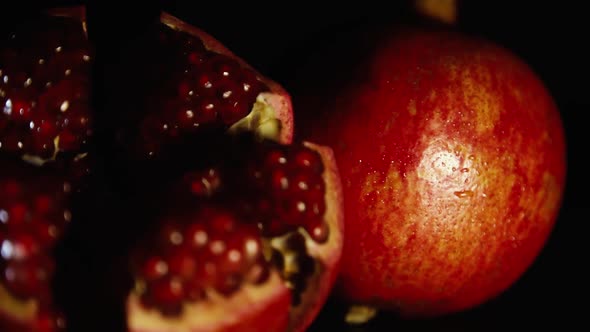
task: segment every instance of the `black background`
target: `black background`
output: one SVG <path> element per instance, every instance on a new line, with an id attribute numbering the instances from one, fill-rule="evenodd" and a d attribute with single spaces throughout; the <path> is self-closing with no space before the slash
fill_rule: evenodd
<path id="1" fill-rule="evenodd" d="M 586 114 L 590 109 L 590 64 L 590 54 L 585 45 L 589 38 L 590 25 L 582 2 L 552 0 L 543 3 L 536 1 L 463 1 L 457 29 L 483 36 L 506 46 L 530 64 L 553 94 L 562 113 L 568 147 L 568 170 L 566 191 L 562 208 L 554 232 L 538 258 L 522 278 L 502 295 L 481 306 L 466 312 L 432 320 L 403 321 L 390 314 L 382 314 L 366 326 L 348 327 L 342 324 L 342 305 L 332 299 L 309 331 L 473 331 L 507 329 L 519 327 L 538 328 L 555 324 L 561 328 L 576 324 L 582 329 L 588 328 L 584 318 L 588 308 L 588 274 L 585 270 L 588 259 L 588 216 L 590 205 L 587 201 L 589 181 L 586 173 L 587 129 Z M 262 72 L 288 87 L 292 70 L 312 52 L 310 46 L 337 36 L 344 31 L 341 27 L 369 21 L 399 22 L 416 20 L 411 10 L 403 1 L 382 4 L 365 0 L 330 4 L 318 2 L 284 1 L 272 3 L 250 2 L 235 4 L 223 1 L 171 1 L 149 2 L 121 1 L 97 1 L 89 4 L 90 32 L 96 38 L 115 47 L 141 30 L 142 25 L 163 9 L 207 31 Z M 77 4 L 83 1 L 47 1 L 42 6 Z M 2 16 L 12 13 L 3 9 Z"/>

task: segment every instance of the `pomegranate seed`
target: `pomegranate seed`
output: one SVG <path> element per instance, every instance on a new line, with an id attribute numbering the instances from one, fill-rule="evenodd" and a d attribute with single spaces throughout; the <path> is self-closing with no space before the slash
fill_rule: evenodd
<path id="1" fill-rule="evenodd" d="M 238 274 L 232 274 L 228 275 L 224 275 L 224 277 L 218 278 L 215 284 L 215 288 L 217 292 L 223 295 L 228 296 L 236 292 L 239 288 L 242 282 L 242 277 Z"/>
<path id="2" fill-rule="evenodd" d="M 40 250 L 40 248 L 36 238 L 31 234 L 21 231 L 19 232 L 9 233 L 0 245 L 0 254 L 4 260 L 11 261 L 24 261 L 29 259 L 38 254 Z"/>
<path id="3" fill-rule="evenodd" d="M 295 153 L 294 158 L 295 164 L 302 169 L 308 169 L 315 173 L 323 173 L 323 164 L 320 157 L 318 153 L 307 148 L 303 148 Z"/>
<path id="4" fill-rule="evenodd" d="M 198 249 L 205 247 L 209 241 L 209 237 L 206 226 L 202 223 L 193 223 L 188 226 L 185 235 L 188 242 L 193 248 Z"/>
<path id="5" fill-rule="evenodd" d="M 258 78 L 254 72 L 250 70 L 244 70 L 240 76 L 240 81 L 242 85 L 242 89 L 246 96 L 255 98 L 258 94 L 266 89 L 263 84 Z"/>
<path id="6" fill-rule="evenodd" d="M 279 166 L 284 165 L 288 162 L 287 161 L 286 157 L 283 151 L 279 150 L 271 150 L 271 151 L 267 153 L 263 166 L 267 168 L 272 169 L 276 167 L 281 167 Z"/>
<path id="7" fill-rule="evenodd" d="M 237 226 L 237 222 L 235 218 L 231 215 L 227 213 L 219 213 L 212 216 L 207 222 L 210 226 L 211 232 L 215 235 L 221 235 L 225 234 L 230 233 L 236 230 Z"/>
<path id="8" fill-rule="evenodd" d="M 194 82 L 191 81 L 193 80 L 182 80 L 178 85 L 178 96 L 182 98 L 186 98 L 191 96 L 194 92 L 193 90 Z"/>
<path id="9" fill-rule="evenodd" d="M 2 182 L 3 191 L 0 195 L 4 195 L 1 197 L 4 197 L 8 199 L 13 198 L 15 198 L 21 195 L 22 191 L 21 185 L 17 182 L 18 181 L 8 179 Z"/>
<path id="10" fill-rule="evenodd" d="M 212 73 L 215 73 L 220 80 L 229 80 L 238 74 L 241 68 L 240 64 L 236 61 L 226 56 L 220 55 L 214 55 L 210 60 L 211 64 L 210 65 Z"/>
<path id="11" fill-rule="evenodd" d="M 36 233 L 37 239 L 40 245 L 45 248 L 51 248 L 56 242 L 60 235 L 60 229 L 55 224 L 44 221 L 35 221 L 34 224 L 37 230 Z"/>
<path id="12" fill-rule="evenodd" d="M 45 311 L 41 311 L 37 316 L 34 322 L 33 327 L 34 331 L 39 332 L 54 332 L 65 331 L 66 327 L 65 319 L 62 315 L 51 312 Z"/>
<path id="13" fill-rule="evenodd" d="M 186 129 L 190 129 L 195 127 L 196 120 L 195 117 L 195 111 L 189 108 L 184 107 L 183 106 L 178 113 L 177 118 L 177 124 L 178 122 L 180 128 Z"/>
<path id="14" fill-rule="evenodd" d="M 184 241 L 183 231 L 181 226 L 173 222 L 170 222 L 165 225 L 161 234 L 161 242 L 164 247 L 172 247 L 181 246 Z"/>
<path id="15" fill-rule="evenodd" d="M 307 227 L 306 228 L 307 231 L 314 240 L 319 243 L 323 243 L 327 241 L 329 236 L 329 229 L 325 223 L 326 222 L 320 221 L 316 221 L 318 222 L 314 224 Z"/>
<path id="16" fill-rule="evenodd" d="M 189 63 L 190 64 L 196 66 L 200 65 L 201 64 L 205 61 L 206 57 L 204 52 L 197 52 L 193 51 L 188 54 L 187 59 Z"/>
<path id="17" fill-rule="evenodd" d="M 154 301 L 160 305 L 167 308 L 174 307 L 180 305 L 184 298 L 185 293 L 183 283 L 179 279 L 175 278 L 163 278 L 165 279 L 157 280 L 150 284 L 151 295 L 152 295 Z"/>
<path id="18" fill-rule="evenodd" d="M 165 276 L 168 272 L 168 265 L 162 258 L 158 257 L 150 257 L 144 264 L 142 270 L 142 276 L 148 281 L 153 281 L 161 278 Z"/>
<path id="19" fill-rule="evenodd" d="M 178 250 L 172 253 L 168 259 L 169 273 L 182 279 L 183 280 L 189 280 L 195 275 L 196 271 L 196 262 L 191 252 L 184 250 Z"/>
<path id="20" fill-rule="evenodd" d="M 8 225 L 12 228 L 20 227 L 28 220 L 30 216 L 28 211 L 28 207 L 23 203 L 16 203 L 4 210 L 6 214 L 4 223 Z"/>
<path id="21" fill-rule="evenodd" d="M 30 298 L 37 297 L 41 294 L 46 294 L 50 291 L 46 290 L 49 286 L 48 282 L 53 274 L 52 267 L 47 265 L 48 263 L 41 260 L 32 260 L 25 262 L 10 262 L 4 267 L 3 274 L 3 280 L 5 285 L 10 292 L 16 296 L 27 299 Z"/>
<path id="22" fill-rule="evenodd" d="M 213 90 L 212 89 L 215 83 L 214 79 L 210 73 L 205 72 L 201 72 L 197 77 L 196 86 L 198 95 L 211 95 Z"/>
<path id="23" fill-rule="evenodd" d="M 271 193 L 279 195 L 289 189 L 289 179 L 288 175 L 286 171 L 282 169 L 274 169 L 271 174 L 270 181 Z"/>
<path id="24" fill-rule="evenodd" d="M 198 123 L 209 123 L 213 122 L 217 119 L 218 115 L 217 106 L 217 102 L 214 98 L 210 97 L 203 97 L 196 103 L 195 112 L 195 117 Z"/>
<path id="25" fill-rule="evenodd" d="M 44 194 L 37 196 L 35 199 L 35 205 L 34 203 L 35 212 L 41 215 L 44 215 L 50 212 L 52 208 L 52 200 L 49 195 L 45 194 Z"/>

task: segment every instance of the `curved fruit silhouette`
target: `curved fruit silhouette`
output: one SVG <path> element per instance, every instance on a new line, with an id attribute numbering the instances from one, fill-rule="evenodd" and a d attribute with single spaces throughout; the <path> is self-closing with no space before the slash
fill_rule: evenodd
<path id="1" fill-rule="evenodd" d="M 472 308 L 506 290 L 522 275 L 542 249 L 556 221 L 563 193 L 566 170 L 564 134 L 559 111 L 550 93 L 539 78 L 523 60 L 495 43 L 455 31 L 432 30 L 406 26 L 377 32 L 367 29 L 356 39 L 349 34 L 343 43 L 318 53 L 299 74 L 302 81 L 313 75 L 315 84 L 294 84 L 290 90 L 299 111 L 297 122 L 303 136 L 332 147 L 342 176 L 347 230 L 338 293 L 351 302 L 395 311 L 405 316 L 434 316 Z"/>

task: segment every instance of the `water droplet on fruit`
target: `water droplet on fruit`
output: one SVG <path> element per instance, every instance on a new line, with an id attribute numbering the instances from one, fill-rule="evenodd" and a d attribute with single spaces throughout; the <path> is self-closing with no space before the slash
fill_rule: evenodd
<path id="1" fill-rule="evenodd" d="M 474 195 L 474 192 L 470 190 L 465 190 L 461 191 L 455 191 L 454 193 L 457 197 L 461 198 L 465 198 L 470 197 Z"/>

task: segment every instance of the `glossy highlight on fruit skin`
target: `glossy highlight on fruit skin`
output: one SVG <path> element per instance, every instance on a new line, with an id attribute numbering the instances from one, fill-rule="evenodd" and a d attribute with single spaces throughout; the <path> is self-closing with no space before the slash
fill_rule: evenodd
<path id="1" fill-rule="evenodd" d="M 566 171 L 564 134 L 559 112 L 548 90 L 528 65 L 509 51 L 491 42 L 453 32 L 404 27 L 364 36 L 362 47 L 355 47 L 353 38 L 346 41 L 345 47 L 362 50 L 354 63 L 326 73 L 323 82 L 327 95 L 315 96 L 307 88 L 291 89 L 299 109 L 310 111 L 297 120 L 304 136 L 333 148 L 343 181 L 347 234 L 337 292 L 350 303 L 371 305 L 410 317 L 442 315 L 472 308 L 506 290 L 524 273 L 542 249 L 554 226 L 562 199 Z M 356 68 L 355 73 L 342 68 Z"/>

